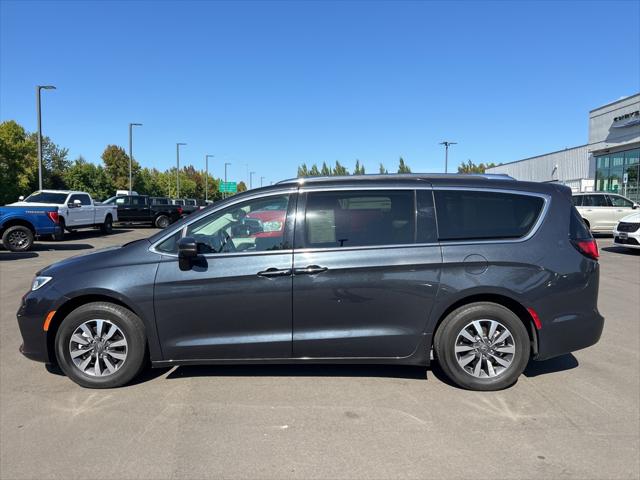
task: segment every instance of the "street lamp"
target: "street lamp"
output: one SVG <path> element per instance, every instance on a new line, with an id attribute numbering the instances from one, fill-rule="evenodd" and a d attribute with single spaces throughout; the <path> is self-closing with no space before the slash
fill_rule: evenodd
<path id="1" fill-rule="evenodd" d="M 129 123 L 129 195 L 132 195 L 132 164 L 133 160 L 132 147 L 132 130 L 134 126 L 142 126 L 142 123 Z"/>
<path id="2" fill-rule="evenodd" d="M 208 158 L 210 157 L 214 157 L 214 155 L 206 154 L 205 157 L 205 202 L 208 201 L 208 175 L 209 177 L 208 168 Z"/>
<path id="3" fill-rule="evenodd" d="M 250 172 L 249 183 L 250 185 L 249 184 L 249 189 L 252 189 L 252 181 L 253 175 L 257 172 L 251 171 L 253 172 Z"/>
<path id="4" fill-rule="evenodd" d="M 182 146 L 186 145 L 186 143 L 178 142 L 180 143 L 176 143 L 176 159 L 177 163 L 176 178 L 176 198 L 180 198 L 179 183 L 179 167 L 180 169 L 179 162 L 179 147 Z"/>
<path id="5" fill-rule="evenodd" d="M 227 181 L 227 166 L 229 166 L 232 164 L 228 162 L 225 162 L 224 167 L 224 174 L 225 184 L 228 182 Z M 224 197 L 226 198 L 226 194 L 227 192 L 225 191 L 225 193 Z M 225 186 L 225 188 L 226 190 L 226 184 Z"/>
<path id="6" fill-rule="evenodd" d="M 262 176 L 260 178 L 260 185 L 262 188 L 263 184 L 263 180 L 266 178 L 263 176 Z"/>
<path id="7" fill-rule="evenodd" d="M 57 88 L 52 85 L 45 85 L 43 86 L 39 85 L 36 86 L 37 108 L 37 121 L 38 133 L 37 135 L 38 159 L 39 190 L 43 189 L 42 162 L 42 136 L 41 113 L 41 90 L 44 89 L 49 90 Z"/>
<path id="8" fill-rule="evenodd" d="M 456 142 L 444 141 L 439 143 L 441 144 L 439 145 L 444 145 L 445 147 L 445 173 L 448 173 L 448 150 L 450 145 L 454 145 L 458 143 Z"/>

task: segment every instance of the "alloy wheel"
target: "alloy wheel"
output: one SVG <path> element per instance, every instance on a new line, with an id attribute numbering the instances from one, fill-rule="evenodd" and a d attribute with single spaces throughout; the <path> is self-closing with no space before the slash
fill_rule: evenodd
<path id="1" fill-rule="evenodd" d="M 455 356 L 459 366 L 467 373 L 477 378 L 492 378 L 503 374 L 512 364 L 516 351 L 515 339 L 507 327 L 495 320 L 482 319 L 472 321 L 461 330 L 456 339 L 455 346 Z"/>
<path id="2" fill-rule="evenodd" d="M 111 375 L 120 369 L 126 360 L 128 351 L 128 343 L 122 330 L 111 321 L 99 319 L 93 319 L 83 323 L 73 332 L 69 344 L 69 353 L 73 362 L 78 369 L 87 375 L 104 377 Z"/>
<path id="3" fill-rule="evenodd" d="M 27 235 L 25 231 L 21 230 L 16 230 L 8 234 L 7 240 L 12 248 L 18 249 L 22 249 L 28 244 L 29 240 Z"/>

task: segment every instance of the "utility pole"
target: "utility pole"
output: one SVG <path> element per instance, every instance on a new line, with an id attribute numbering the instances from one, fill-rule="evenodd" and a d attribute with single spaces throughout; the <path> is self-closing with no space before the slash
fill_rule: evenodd
<path id="1" fill-rule="evenodd" d="M 142 123 L 129 123 L 129 195 L 132 195 L 132 164 L 133 160 L 132 145 L 133 142 L 132 137 L 132 130 L 134 126 L 142 126 Z"/>
<path id="2" fill-rule="evenodd" d="M 263 180 L 266 178 L 263 176 L 262 176 L 260 178 L 260 185 L 262 188 L 263 184 Z"/>
<path id="3" fill-rule="evenodd" d="M 214 157 L 214 155 L 206 154 L 205 157 L 205 202 L 209 201 L 208 200 L 208 176 L 209 178 L 208 161 L 209 157 Z"/>
<path id="4" fill-rule="evenodd" d="M 448 150 L 450 145 L 454 145 L 458 143 L 456 142 L 444 141 L 439 143 L 441 144 L 439 145 L 444 145 L 445 147 L 445 173 L 448 173 Z"/>
<path id="5" fill-rule="evenodd" d="M 252 189 L 252 181 L 253 175 L 257 172 L 252 171 L 251 173 L 250 171 L 249 184 L 249 189 Z"/>
<path id="6" fill-rule="evenodd" d="M 176 198 L 180 198 L 179 181 L 179 176 L 180 164 L 179 162 L 180 158 L 179 154 L 180 148 L 178 147 L 186 145 L 186 143 L 178 142 L 180 143 L 176 143 L 176 160 L 177 164 L 176 175 Z"/>
<path id="7" fill-rule="evenodd" d="M 56 87 L 52 85 L 48 85 L 42 86 L 36 86 L 37 108 L 37 125 L 38 131 L 37 135 L 38 159 L 39 190 L 43 190 L 42 160 L 42 136 L 41 113 L 41 89 L 56 89 Z"/>
<path id="8" fill-rule="evenodd" d="M 227 182 L 227 166 L 229 166 L 232 164 L 228 162 L 225 162 L 224 169 L 224 177 L 225 185 Z M 224 196 L 226 199 L 227 193 L 225 191 Z"/>

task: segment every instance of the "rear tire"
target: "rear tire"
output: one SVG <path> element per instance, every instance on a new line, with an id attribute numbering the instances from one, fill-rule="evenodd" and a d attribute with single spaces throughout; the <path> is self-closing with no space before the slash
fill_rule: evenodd
<path id="1" fill-rule="evenodd" d="M 112 217 L 111 215 L 107 215 L 104 222 L 100 227 L 102 233 L 106 235 L 111 234 L 113 231 L 113 222 Z"/>
<path id="2" fill-rule="evenodd" d="M 449 379 L 458 386 L 469 390 L 486 391 L 500 390 L 513 385 L 524 370 L 528 362 L 530 354 L 530 340 L 526 329 L 520 318 L 504 306 L 489 302 L 477 302 L 460 307 L 449 314 L 439 326 L 434 339 L 434 349 L 440 366 Z"/>
<path id="3" fill-rule="evenodd" d="M 16 225 L 10 227 L 5 230 L 2 236 L 2 242 L 5 248 L 13 252 L 24 252 L 30 250 L 33 245 L 34 239 L 34 234 L 28 227 L 21 225 Z"/>
<path id="4" fill-rule="evenodd" d="M 71 312 L 63 321 L 56 335 L 55 342 L 55 350 L 58 363 L 63 372 L 78 385 L 89 388 L 116 388 L 127 384 L 140 373 L 144 366 L 147 354 L 146 349 L 146 337 L 143 323 L 137 315 L 122 306 L 106 302 L 93 302 L 82 306 Z"/>
<path id="5" fill-rule="evenodd" d="M 168 216 L 164 215 L 158 215 L 155 220 L 154 223 L 157 228 L 161 228 L 162 229 L 167 228 L 170 224 L 170 220 Z"/>

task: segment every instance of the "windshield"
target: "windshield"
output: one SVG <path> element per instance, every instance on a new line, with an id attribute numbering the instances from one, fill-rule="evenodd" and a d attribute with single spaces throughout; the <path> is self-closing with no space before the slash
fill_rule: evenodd
<path id="1" fill-rule="evenodd" d="M 63 204 L 68 194 L 64 193 L 42 192 L 35 192 L 25 199 L 24 201 L 30 203 L 44 203 L 59 204 Z"/>

